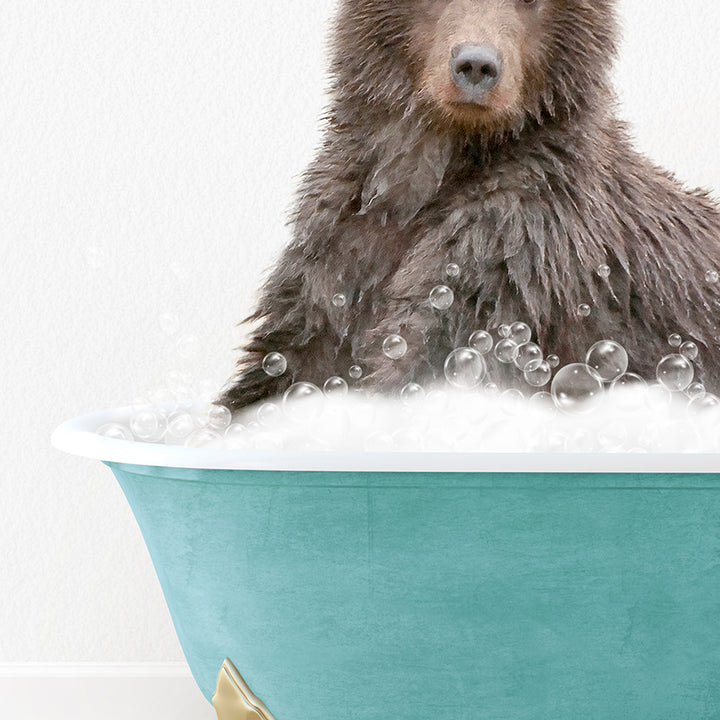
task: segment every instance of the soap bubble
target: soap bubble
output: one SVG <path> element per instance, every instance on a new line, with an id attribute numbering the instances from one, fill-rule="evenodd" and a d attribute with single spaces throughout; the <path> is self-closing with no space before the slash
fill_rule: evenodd
<path id="1" fill-rule="evenodd" d="M 694 360 L 697 358 L 699 351 L 697 344 L 691 341 L 685 341 L 680 347 L 679 353 L 683 355 L 690 360 Z"/>
<path id="2" fill-rule="evenodd" d="M 343 293 L 336 293 L 332 298 L 332 303 L 335 307 L 340 308 L 345 306 L 347 298 Z"/>
<path id="3" fill-rule="evenodd" d="M 167 423 L 167 427 L 165 435 L 165 441 L 169 444 L 180 444 L 196 429 L 196 425 L 192 415 L 187 412 L 180 412 L 169 416 Z"/>
<path id="4" fill-rule="evenodd" d="M 552 370 L 547 361 L 542 361 L 536 366 L 525 370 L 523 374 L 525 381 L 530 385 L 534 387 L 542 387 L 548 383 L 552 376 Z"/>
<path id="5" fill-rule="evenodd" d="M 554 369 L 558 367 L 560 363 L 560 358 L 555 354 L 551 354 L 547 356 L 546 360 L 549 366 Z"/>
<path id="6" fill-rule="evenodd" d="M 224 435 L 226 444 L 231 449 L 241 449 L 247 447 L 248 437 L 248 430 L 242 423 L 231 423 L 225 431 Z"/>
<path id="7" fill-rule="evenodd" d="M 610 387 L 610 392 L 614 402 L 620 409 L 628 411 L 637 409 L 638 401 L 637 393 L 646 391 L 647 384 L 644 379 L 639 375 L 632 373 L 625 373 L 613 381 Z"/>
<path id="8" fill-rule="evenodd" d="M 706 390 L 702 382 L 692 382 L 688 387 L 684 393 L 690 398 L 695 398 L 701 396 L 705 394 Z"/>
<path id="9" fill-rule="evenodd" d="M 422 400 L 425 396 L 425 391 L 422 386 L 413 382 L 409 382 L 401 389 L 401 400 L 406 406 L 410 406 Z"/>
<path id="10" fill-rule="evenodd" d="M 519 349 L 516 343 L 514 343 L 510 338 L 505 338 L 496 344 L 494 353 L 496 358 L 501 362 L 505 364 L 509 364 L 514 362 L 518 355 Z"/>
<path id="11" fill-rule="evenodd" d="M 583 303 L 578 306 L 577 311 L 578 315 L 584 318 L 590 315 L 592 310 L 590 305 L 586 303 Z"/>
<path id="12" fill-rule="evenodd" d="M 218 431 L 224 431 L 231 422 L 232 418 L 232 413 L 226 406 L 211 404 L 206 410 L 204 418 L 208 427 Z"/>
<path id="13" fill-rule="evenodd" d="M 262 367 L 266 374 L 272 377 L 278 377 L 283 375 L 287 368 L 287 361 L 284 355 L 278 352 L 270 352 L 263 358 Z"/>
<path id="14" fill-rule="evenodd" d="M 345 397 L 348 393 L 348 383 L 342 378 L 338 376 L 332 376 L 326 380 L 323 386 L 323 391 L 326 397 Z"/>
<path id="15" fill-rule="evenodd" d="M 491 334 L 483 330 L 477 330 L 469 337 L 469 346 L 478 352 L 482 355 L 489 353 L 492 350 L 494 342 Z"/>
<path id="16" fill-rule="evenodd" d="M 438 285 L 432 289 L 429 297 L 431 305 L 436 309 L 441 310 L 446 310 L 450 308 L 454 301 L 454 292 L 448 287 L 444 285 Z"/>
<path id="17" fill-rule="evenodd" d="M 308 382 L 299 382 L 294 384 L 284 393 L 283 400 L 283 410 L 286 416 L 292 421 L 298 423 L 305 423 L 315 420 L 322 410 L 323 404 L 323 395 L 321 390 L 313 384 Z"/>
<path id="18" fill-rule="evenodd" d="M 382 346 L 383 352 L 389 359 L 396 360 L 402 358 L 406 353 L 408 348 L 406 340 L 401 336 L 396 334 L 392 334 L 385 338 Z"/>
<path id="19" fill-rule="evenodd" d="M 119 423 L 106 423 L 97 429 L 97 434 L 110 439 L 133 441 L 133 434 L 129 428 Z"/>
<path id="20" fill-rule="evenodd" d="M 158 322 L 162 331 L 168 335 L 173 335 L 180 329 L 180 322 L 177 315 L 170 313 L 163 313 L 158 318 Z"/>
<path id="21" fill-rule="evenodd" d="M 543 353 L 541 349 L 537 344 L 526 341 L 519 346 L 517 354 L 514 360 L 515 366 L 523 372 L 536 369 L 543 362 Z M 512 340 L 512 337 L 507 339 Z"/>
<path id="22" fill-rule="evenodd" d="M 597 273 L 600 277 L 604 278 L 608 278 L 611 273 L 611 269 L 609 265 L 605 264 L 601 264 L 597 269 Z"/>
<path id="23" fill-rule="evenodd" d="M 363 373 L 362 368 L 358 365 L 352 365 L 349 370 L 349 376 L 353 379 L 359 379 Z"/>
<path id="24" fill-rule="evenodd" d="M 278 422 L 281 415 L 281 410 L 277 404 L 270 402 L 265 402 L 260 405 L 255 414 L 258 423 L 263 427 L 268 427 Z"/>
<path id="25" fill-rule="evenodd" d="M 455 387 L 462 389 L 469 389 L 477 387 L 482 381 L 486 373 L 486 364 L 481 354 L 469 347 L 463 347 L 453 351 L 448 355 L 444 364 L 444 373 L 448 382 Z"/>
<path id="26" fill-rule="evenodd" d="M 510 325 L 510 332 L 506 337 L 516 343 L 516 345 L 521 346 L 526 343 L 530 342 L 532 333 L 530 328 L 526 323 L 520 322 L 515 322 Z"/>
<path id="27" fill-rule="evenodd" d="M 656 411 L 663 411 L 669 406 L 672 401 L 672 394 L 665 386 L 659 383 L 653 383 L 648 385 L 644 396 L 645 404 L 649 409 Z"/>
<path id="28" fill-rule="evenodd" d="M 508 338 L 512 332 L 510 324 L 501 324 L 498 328 L 498 333 L 501 338 Z"/>
<path id="29" fill-rule="evenodd" d="M 694 375 L 694 369 L 692 364 L 684 355 L 678 354 L 672 354 L 665 357 L 658 363 L 656 374 L 658 381 L 668 390 L 674 392 L 679 392 L 685 390 L 692 382 Z"/>
<path id="30" fill-rule="evenodd" d="M 576 414 L 584 414 L 590 412 L 598 406 L 603 396 L 603 383 L 593 369 L 584 364 L 576 363 L 562 367 L 556 374 L 552 382 L 551 391 L 556 406 L 564 412 Z"/>
<path id="31" fill-rule="evenodd" d="M 130 428 L 134 436 L 141 441 L 150 442 L 156 442 L 160 440 L 165 432 L 166 422 L 162 414 L 153 409 L 145 408 L 139 410 L 133 414 L 130 423 Z"/>
<path id="32" fill-rule="evenodd" d="M 691 414 L 696 414 L 705 412 L 709 410 L 718 410 L 720 407 L 720 398 L 711 393 L 702 393 L 704 394 L 693 397 L 688 404 L 687 411 Z"/>
<path id="33" fill-rule="evenodd" d="M 203 427 L 192 432 L 185 441 L 185 446 L 191 448 L 220 449 L 224 448 L 224 441 L 222 435 L 211 428 L 207 427 Z"/>
<path id="34" fill-rule="evenodd" d="M 176 344 L 177 352 L 180 357 L 184 359 L 192 359 L 199 353 L 200 347 L 200 340 L 196 335 L 187 333 L 179 337 Z"/>
<path id="35" fill-rule="evenodd" d="M 546 411 L 555 409 L 555 406 L 552 395 L 546 391 L 539 391 L 530 396 L 530 401 L 531 405 Z"/>
<path id="36" fill-rule="evenodd" d="M 720 273 L 716 270 L 708 270 L 705 275 L 706 281 L 710 284 L 717 284 L 720 279 Z"/>
<path id="37" fill-rule="evenodd" d="M 676 333 L 672 333 L 668 338 L 668 343 L 673 347 L 680 347 L 682 343 L 682 337 Z"/>
<path id="38" fill-rule="evenodd" d="M 614 380 L 611 386 L 611 391 L 619 391 L 640 389 L 644 389 L 646 386 L 646 381 L 640 376 L 634 373 L 625 373 Z"/>
<path id="39" fill-rule="evenodd" d="M 445 271 L 448 277 L 457 278 L 460 274 L 460 266 L 455 263 L 449 263 L 446 267 Z"/>
<path id="40" fill-rule="evenodd" d="M 626 350 L 619 344 L 611 340 L 601 340 L 593 345 L 588 352 L 586 356 L 586 364 L 593 369 L 604 382 L 613 382 L 625 373 L 628 367 L 628 356 Z"/>

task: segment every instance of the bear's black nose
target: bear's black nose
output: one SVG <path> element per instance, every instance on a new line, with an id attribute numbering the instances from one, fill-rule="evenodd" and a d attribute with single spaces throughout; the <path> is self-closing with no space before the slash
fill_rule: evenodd
<path id="1" fill-rule="evenodd" d="M 503 68 L 503 63 L 498 50 L 492 46 L 463 43 L 454 47 L 451 54 L 450 67 L 454 83 L 472 99 L 491 89 L 499 82 Z"/>

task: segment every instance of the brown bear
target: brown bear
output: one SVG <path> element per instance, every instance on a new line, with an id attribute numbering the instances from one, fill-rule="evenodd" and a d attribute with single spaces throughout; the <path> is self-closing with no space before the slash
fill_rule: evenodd
<path id="1" fill-rule="evenodd" d="M 336 19 L 332 63 L 332 98 L 323 145 L 302 181 L 293 218 L 294 238 L 276 265 L 252 318 L 258 323 L 220 400 L 234 410 L 284 390 L 299 379 L 320 385 L 332 374 L 347 378 L 351 365 L 361 367 L 363 387 L 395 391 L 411 380 L 424 385 L 442 375 L 443 359 L 475 330 L 520 320 L 529 324 L 544 352 L 557 354 L 563 364 L 580 361 L 596 340 L 614 338 L 628 350 L 631 370 L 653 379 L 658 360 L 669 353 L 668 334 L 679 333 L 699 344 L 695 375 L 716 392 L 720 383 L 719 327 L 720 291 L 714 271 L 720 269 L 720 213 L 704 192 L 690 192 L 633 148 L 625 125 L 617 119 L 609 75 L 616 50 L 615 0 L 343 0 Z M 404 357 L 391 361 L 381 349 L 389 334 L 401 334 L 409 347 Z M 262 369 L 263 358 L 274 351 L 287 358 L 287 372 L 275 378 Z M 438 310 L 428 299 L 437 285 L 449 285 L 455 296 L 450 309 Z M 508 382 L 507 369 L 490 367 L 491 379 Z M 460 273 L 448 278 L 448 265 L 458 265 Z"/>

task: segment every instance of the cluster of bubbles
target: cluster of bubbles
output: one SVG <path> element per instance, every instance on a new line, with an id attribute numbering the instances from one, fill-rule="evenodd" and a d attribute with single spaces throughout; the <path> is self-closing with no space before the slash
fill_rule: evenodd
<path id="1" fill-rule="evenodd" d="M 458 391 L 447 385 L 426 389 L 410 384 L 403 389 L 402 399 L 372 398 L 349 387 L 341 377 L 329 378 L 322 389 L 310 383 L 295 383 L 281 398 L 268 401 L 233 416 L 227 408 L 211 406 L 201 413 L 148 406 L 133 410 L 128 426 L 113 422 L 97 430 L 107 437 L 201 448 L 270 451 L 454 452 L 720 452 L 720 416 L 717 405 L 681 408 L 649 387 L 617 386 L 579 423 L 577 415 L 559 410 L 545 402 L 528 401 L 517 394 L 487 390 L 476 392 Z M 698 391 L 692 398 L 704 397 Z"/>
<path id="2" fill-rule="evenodd" d="M 487 330 L 477 330 L 469 337 L 467 346 L 453 350 L 444 362 L 445 384 L 425 388 L 415 382 L 407 383 L 397 399 L 371 397 L 352 383 L 363 376 L 359 365 L 348 369 L 349 381 L 339 375 L 328 378 L 321 387 L 309 382 L 295 382 L 280 398 L 269 400 L 233 416 L 228 408 L 207 402 L 190 404 L 165 392 L 152 403 L 133 406 L 128 424 L 108 423 L 97 431 L 106 437 L 193 447 L 266 450 L 463 451 L 610 452 L 720 452 L 720 400 L 696 381 L 693 361 L 698 357 L 698 345 L 675 334 L 667 338 L 671 351 L 657 363 L 655 384 L 628 371 L 629 359 L 626 350 L 614 340 L 601 340 L 589 348 L 583 361 L 559 367 L 559 359 L 532 343 L 529 325 L 517 322 L 498 327 L 497 337 Z M 490 358 L 515 367 L 527 384 L 529 393 L 514 389 L 504 391 L 485 381 Z M 382 349 L 390 362 L 405 356 L 408 343 L 398 334 L 386 337 Z M 268 353 L 262 366 L 269 376 L 282 376 L 289 363 L 280 352 Z"/>
<path id="3" fill-rule="evenodd" d="M 224 432 L 231 423 L 232 417 L 229 408 L 211 403 L 217 392 L 218 384 L 214 377 L 196 381 L 190 374 L 179 371 L 170 371 L 166 376 L 164 386 L 135 399 L 129 409 L 127 420 L 123 422 L 108 422 L 96 431 L 106 437 L 122 440 L 204 447 L 215 436 L 208 431 Z"/>
<path id="4" fill-rule="evenodd" d="M 211 403 L 214 385 L 207 386 L 194 398 L 188 391 L 186 379 L 175 373 L 165 388 L 149 400 L 134 402 L 127 424 L 109 422 L 97 431 L 108 438 L 197 447 L 273 450 L 294 449 L 574 451 L 644 452 L 659 451 L 720 451 L 720 401 L 696 379 L 694 363 L 700 353 L 697 344 L 676 334 L 669 335 L 667 353 L 657 363 L 654 383 L 630 371 L 627 350 L 614 339 L 602 339 L 592 345 L 580 361 L 561 366 L 559 356 L 547 353 L 533 340 L 530 326 L 520 320 L 491 329 L 478 329 L 447 355 L 442 366 L 445 384 L 424 387 L 413 381 L 404 386 L 396 399 L 369 397 L 359 386 L 364 372 L 360 364 L 347 367 L 347 377 L 331 376 L 319 387 L 309 382 L 294 382 L 281 398 L 271 399 L 234 416 L 228 408 Z M 188 358 L 200 343 L 196 336 L 180 335 L 178 317 L 165 314 L 159 321 L 166 335 L 179 335 L 176 343 L 179 356 Z M 521 388 L 502 390 L 488 380 L 490 363 L 514 368 Z M 399 332 L 385 336 L 381 349 L 388 362 L 397 362 L 408 355 L 408 342 Z M 452 308 L 456 295 L 450 285 L 438 284 L 429 292 L 428 303 L 442 314 Z M 261 365 L 267 376 L 279 378 L 288 372 L 288 359 L 278 350 L 266 354 Z M 450 262 L 444 269 L 449 282 L 460 275 L 459 265 Z M 330 298 L 334 307 L 344 308 L 348 301 L 342 292 Z M 584 302 L 577 307 L 578 316 L 589 317 L 593 308 Z M 713 284 L 720 282 L 718 270 L 707 270 L 706 282 Z M 612 272 L 607 264 L 595 270 L 605 280 Z"/>

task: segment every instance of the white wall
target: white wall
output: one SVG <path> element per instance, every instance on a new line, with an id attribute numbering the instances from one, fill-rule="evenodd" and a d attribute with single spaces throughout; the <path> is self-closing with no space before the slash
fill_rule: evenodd
<path id="1" fill-rule="evenodd" d="M 138 530 L 109 471 L 98 463 L 64 455 L 49 448 L 49 433 L 61 420 L 99 408 L 122 404 L 160 384 L 166 372 L 181 363 L 198 376 L 228 376 L 241 334 L 234 326 L 251 306 L 261 273 L 288 237 L 282 223 L 296 178 L 312 155 L 323 97 L 324 33 L 333 0 L 259 2 L 164 0 L 6 0 L 0 4 L 0 366 L 2 377 L 0 486 L 0 662 L 179 662 L 183 658 Z M 640 146 L 691 184 L 720 188 L 720 47 L 720 8 L 713 3 L 623 0 L 625 43 L 617 77 L 626 117 L 635 124 Z M 175 340 L 162 332 L 157 318 L 170 310 L 180 315 L 182 330 L 200 338 L 197 356 L 178 364 Z"/>

